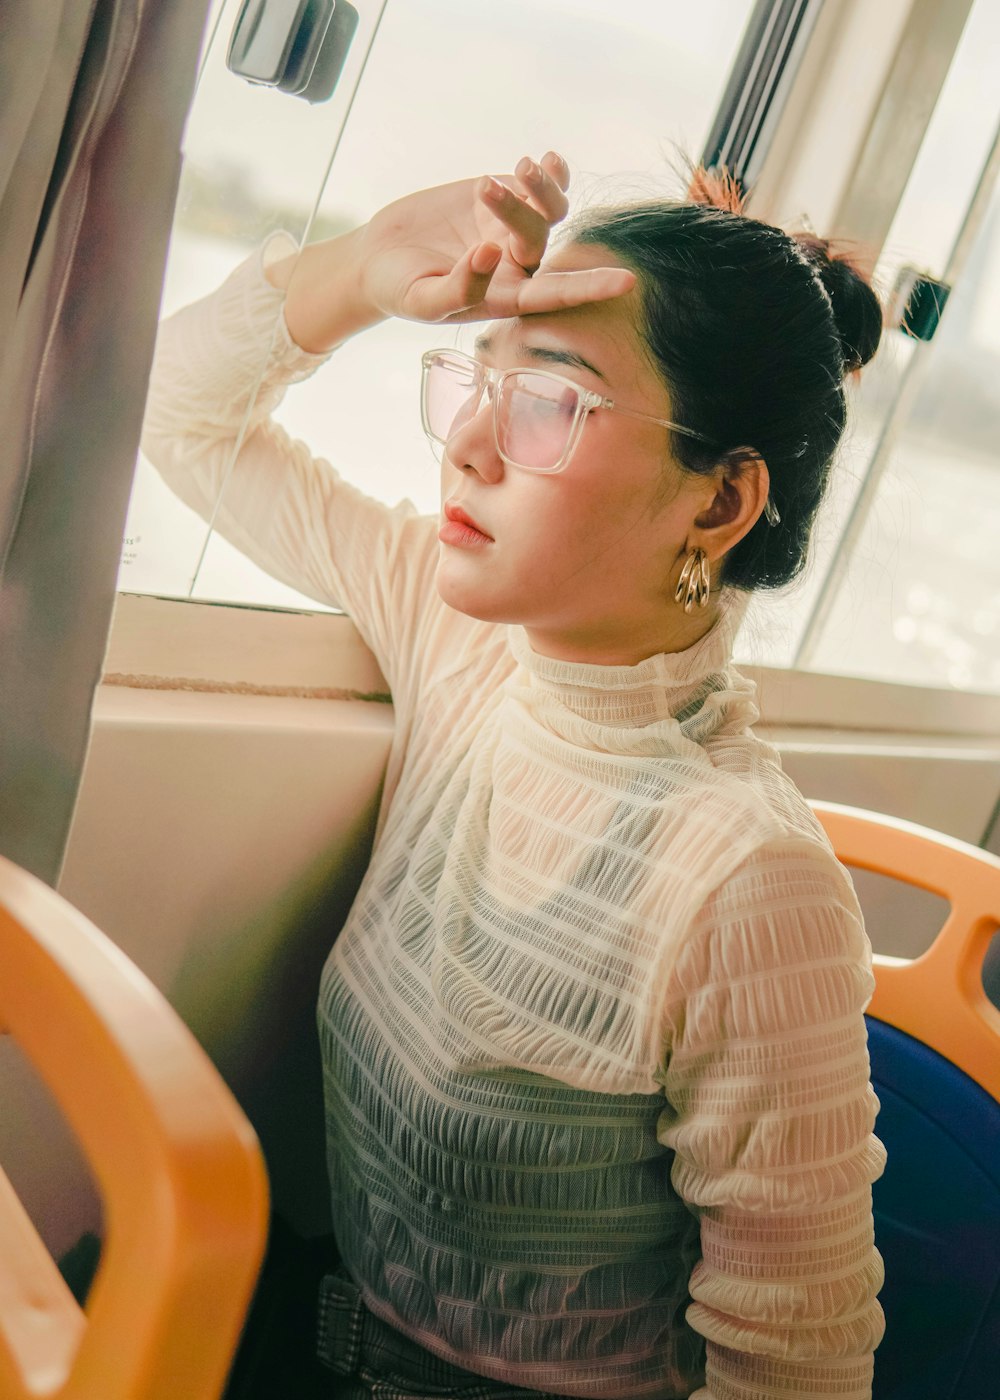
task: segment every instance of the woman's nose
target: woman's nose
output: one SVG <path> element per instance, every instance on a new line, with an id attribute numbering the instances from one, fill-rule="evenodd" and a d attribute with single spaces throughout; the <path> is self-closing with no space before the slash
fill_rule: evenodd
<path id="1" fill-rule="evenodd" d="M 500 480 L 504 473 L 504 463 L 498 452 L 494 430 L 492 396 L 485 392 L 477 409 L 450 437 L 445 448 L 445 456 L 456 469 L 475 471 L 484 481 L 493 482 Z"/>

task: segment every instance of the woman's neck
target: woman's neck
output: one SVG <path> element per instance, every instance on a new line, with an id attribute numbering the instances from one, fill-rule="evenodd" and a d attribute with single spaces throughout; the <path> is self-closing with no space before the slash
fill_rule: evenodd
<path id="1" fill-rule="evenodd" d="M 719 619 L 720 607 L 716 599 L 705 608 L 686 614 L 677 606 L 673 615 L 627 629 L 616 626 L 605 628 L 584 627 L 570 631 L 542 626 L 525 626 L 525 632 L 534 653 L 556 660 L 593 665 L 620 666 L 636 665 L 651 656 L 683 651 L 692 646 L 710 631 Z"/>

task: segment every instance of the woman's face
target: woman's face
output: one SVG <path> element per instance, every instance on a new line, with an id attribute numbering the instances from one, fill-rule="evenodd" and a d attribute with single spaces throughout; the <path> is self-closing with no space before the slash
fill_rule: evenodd
<path id="1" fill-rule="evenodd" d="M 442 540 L 436 581 L 442 599 L 455 609 L 484 620 L 524 625 L 537 652 L 564 659 L 623 665 L 662 650 L 688 645 L 711 624 L 708 616 L 691 623 L 672 599 L 693 517 L 712 503 L 714 486 L 679 470 L 671 457 L 667 427 L 600 408 L 589 413 L 574 453 L 562 472 L 544 476 L 505 466 L 498 454 L 492 428 L 492 407 L 486 395 L 479 412 L 450 440 L 442 461 Z M 668 392 L 647 357 L 638 332 L 639 292 L 637 288 L 621 298 L 553 313 L 493 323 L 478 343 L 477 358 L 496 368 L 530 367 L 550 369 L 629 408 L 663 418 L 672 416 Z M 539 272 L 611 265 L 616 260 L 603 248 L 569 244 L 549 258 Z M 478 532 L 447 527 L 446 511 L 457 507 L 477 525 Z"/>

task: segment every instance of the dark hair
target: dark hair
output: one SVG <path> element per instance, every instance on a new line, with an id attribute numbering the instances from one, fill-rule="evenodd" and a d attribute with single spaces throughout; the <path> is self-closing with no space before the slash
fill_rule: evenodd
<path id="1" fill-rule="evenodd" d="M 725 558 L 721 582 L 743 589 L 778 587 L 790 581 L 804 566 L 812 523 L 826 488 L 831 462 L 847 420 L 843 376 L 867 363 L 877 348 L 881 332 L 881 309 L 873 291 L 848 261 L 831 256 L 829 244 L 809 235 L 795 236 L 738 212 L 699 203 L 652 203 L 586 212 L 569 229 L 574 242 L 604 246 L 638 275 L 644 315 L 643 333 L 651 356 L 669 391 L 673 418 L 709 439 L 711 445 L 674 433 L 673 454 L 685 470 L 707 474 L 722 460 L 739 461 L 741 448 L 752 448 L 767 463 L 771 484 L 770 496 L 782 519 L 773 527 L 762 517 Z"/>

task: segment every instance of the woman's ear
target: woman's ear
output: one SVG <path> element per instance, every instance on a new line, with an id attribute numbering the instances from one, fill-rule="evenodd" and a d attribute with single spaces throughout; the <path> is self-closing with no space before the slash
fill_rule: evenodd
<path id="1" fill-rule="evenodd" d="M 736 545 L 750 530 L 764 511 L 770 487 L 769 473 L 764 459 L 752 448 L 738 448 L 727 454 L 717 467 L 714 475 L 715 495 L 710 505 L 692 522 L 702 538 L 691 541 L 704 549 L 711 560 L 718 559 Z"/>

